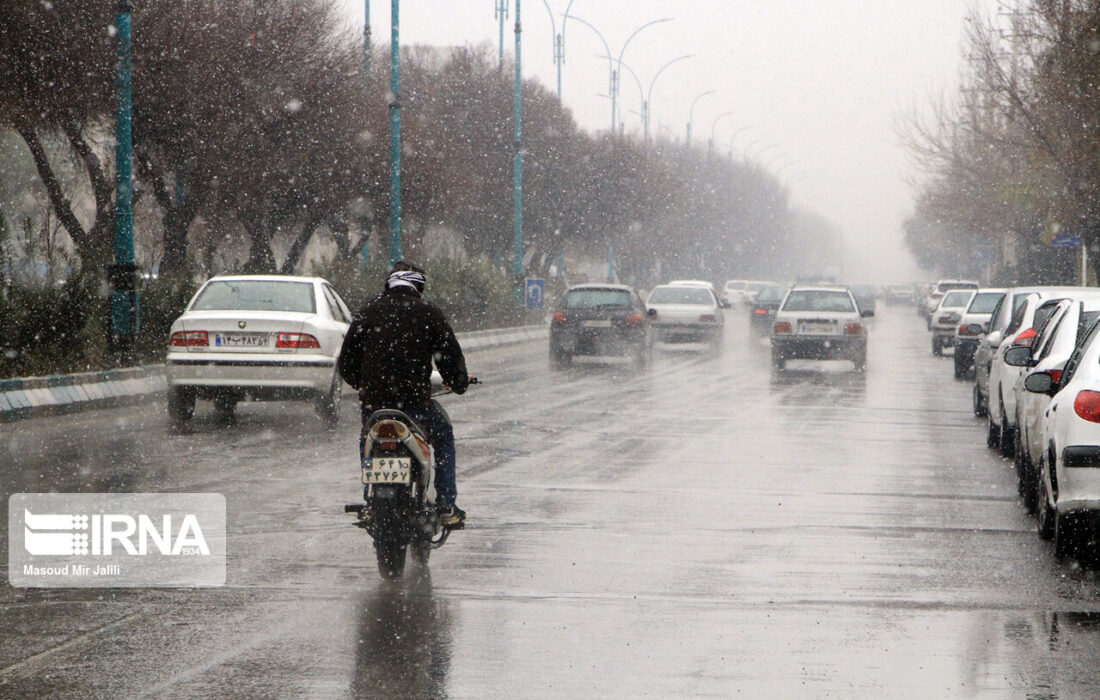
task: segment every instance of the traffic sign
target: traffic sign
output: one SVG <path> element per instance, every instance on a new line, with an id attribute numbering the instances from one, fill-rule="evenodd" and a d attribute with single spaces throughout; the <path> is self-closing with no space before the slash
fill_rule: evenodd
<path id="1" fill-rule="evenodd" d="M 544 305 L 544 299 L 545 283 L 544 279 L 538 278 L 527 278 L 525 281 L 525 306 L 529 309 L 542 309 Z"/>
<path id="2" fill-rule="evenodd" d="M 1080 234 L 1072 233 L 1060 233 L 1053 236 L 1051 242 L 1051 246 L 1058 247 L 1077 248 L 1083 246 L 1083 238 Z"/>

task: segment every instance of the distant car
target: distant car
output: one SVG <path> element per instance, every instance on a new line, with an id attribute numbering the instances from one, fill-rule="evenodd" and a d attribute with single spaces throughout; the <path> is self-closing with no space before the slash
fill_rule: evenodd
<path id="1" fill-rule="evenodd" d="M 708 343 L 716 350 L 721 350 L 724 326 L 724 318 L 717 298 L 711 290 L 700 286 L 667 284 L 655 287 L 646 301 L 647 313 L 653 324 L 655 340 L 662 343 Z"/>
<path id="2" fill-rule="evenodd" d="M 318 412 L 330 424 L 337 420 L 342 383 L 335 363 L 351 320 L 351 312 L 332 286 L 321 277 L 263 276 L 220 276 L 209 279 L 195 294 L 180 317 L 171 325 L 166 362 L 169 416 L 177 424 L 191 419 L 198 399 L 211 399 L 219 413 L 231 415 L 237 402 L 244 399 L 259 400 L 305 399 L 313 401 Z"/>
<path id="3" fill-rule="evenodd" d="M 891 285 L 887 288 L 886 295 L 886 301 L 887 305 L 912 304 L 914 300 L 914 291 L 912 285 Z"/>
<path id="4" fill-rule="evenodd" d="M 846 359 L 851 361 L 857 371 L 865 371 L 867 359 L 867 329 L 862 320 L 875 314 L 870 310 L 860 311 L 850 291 L 845 288 L 815 287 L 795 287 L 788 292 L 775 315 L 772 336 L 772 361 L 774 369 L 782 371 L 790 359 Z"/>
<path id="5" fill-rule="evenodd" d="M 746 280 L 728 280 L 723 287 L 719 299 L 731 305 L 736 301 L 740 300 L 746 284 Z"/>
<path id="6" fill-rule="evenodd" d="M 954 375 L 957 380 L 972 375 L 974 355 L 981 339 L 987 332 L 992 313 L 1006 293 L 1004 289 L 983 288 L 974 294 L 956 326 L 954 334 Z"/>
<path id="7" fill-rule="evenodd" d="M 1095 559 L 1096 549 L 1093 536 L 1100 507 L 1100 341 L 1100 324 L 1093 324 L 1071 354 L 1060 376 L 1056 378 L 1049 370 L 1032 372 L 1024 381 L 1027 391 L 1047 394 L 1052 397 L 1041 425 L 1039 464 L 1038 532 L 1041 537 L 1055 539 L 1055 552 L 1059 557 L 1074 556 L 1083 559 Z"/>
<path id="8" fill-rule="evenodd" d="M 635 291 L 628 286 L 608 284 L 584 284 L 573 286 L 563 295 L 552 316 L 550 328 L 549 356 L 552 369 L 563 369 L 571 366 L 574 356 L 626 356 L 634 359 L 639 367 L 647 364 L 651 348 L 650 322 L 645 313 L 645 307 Z"/>
<path id="9" fill-rule="evenodd" d="M 927 288 L 926 294 L 922 297 L 921 304 L 918 310 L 929 322 L 929 330 L 931 330 L 931 316 L 946 293 L 956 290 L 977 290 L 980 286 L 977 281 L 944 279 L 937 282 Z"/>
<path id="10" fill-rule="evenodd" d="M 942 298 L 931 316 L 929 325 L 932 332 L 931 349 L 934 356 L 941 356 L 944 348 L 953 346 L 956 336 L 956 331 L 964 313 L 976 291 L 967 289 L 949 291 Z"/>
<path id="11" fill-rule="evenodd" d="M 755 332 L 768 334 L 771 330 L 775 314 L 787 292 L 789 288 L 782 286 L 767 286 L 759 291 L 749 308 L 750 329 Z"/>

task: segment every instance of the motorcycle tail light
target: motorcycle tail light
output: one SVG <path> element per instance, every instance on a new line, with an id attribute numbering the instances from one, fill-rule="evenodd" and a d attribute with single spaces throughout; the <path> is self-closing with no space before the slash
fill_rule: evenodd
<path id="1" fill-rule="evenodd" d="M 1100 423 L 1100 392 L 1084 390 L 1078 393 L 1074 403 L 1074 412 L 1081 418 L 1089 422 Z"/>
<path id="2" fill-rule="evenodd" d="M 373 436 L 377 439 L 384 439 L 399 440 L 403 439 L 407 431 L 406 426 L 400 422 L 395 420 L 382 420 L 375 424 L 372 429 Z"/>
<path id="3" fill-rule="evenodd" d="M 792 332 L 792 327 L 791 323 L 787 322 L 778 322 L 774 324 L 773 331 L 776 334 L 783 334 Z"/>
<path id="4" fill-rule="evenodd" d="M 844 333 L 847 335 L 858 335 L 862 333 L 862 325 L 859 323 L 846 323 L 844 327 Z"/>
<path id="5" fill-rule="evenodd" d="M 643 315 L 639 313 L 632 313 L 626 317 L 626 322 L 631 325 L 637 325 L 643 323 L 645 319 Z"/>
<path id="6" fill-rule="evenodd" d="M 287 349 L 318 349 L 321 347 L 317 338 L 309 334 L 301 333 L 279 332 L 277 336 L 275 347 Z"/>
<path id="7" fill-rule="evenodd" d="M 202 346 L 208 346 L 208 335 L 206 331 L 182 331 L 171 334 L 170 339 L 170 346 L 179 347 Z"/>
<path id="8" fill-rule="evenodd" d="M 552 317 L 552 322 L 555 324 L 563 324 L 567 321 L 567 317 L 564 313 L 559 311 L 554 313 Z"/>

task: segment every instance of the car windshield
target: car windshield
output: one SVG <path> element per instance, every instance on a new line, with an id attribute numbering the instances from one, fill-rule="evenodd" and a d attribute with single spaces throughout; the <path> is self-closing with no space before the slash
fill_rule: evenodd
<path id="1" fill-rule="evenodd" d="M 277 311 L 307 313 L 314 314 L 316 310 L 313 289 L 313 285 L 308 282 L 299 282 L 264 280 L 220 280 L 207 283 L 191 307 L 191 311 L 233 310 L 248 311 Z"/>
<path id="2" fill-rule="evenodd" d="M 967 311 L 969 313 L 973 313 L 990 314 L 1004 295 L 1004 293 L 998 292 L 977 293 L 972 300 Z"/>
<path id="3" fill-rule="evenodd" d="M 765 287 L 756 296 L 755 301 L 760 302 L 772 302 L 781 301 L 786 294 L 788 288 L 780 287 Z"/>
<path id="4" fill-rule="evenodd" d="M 744 282 L 727 282 L 725 286 L 726 290 L 742 290 L 746 287 Z"/>
<path id="5" fill-rule="evenodd" d="M 973 294 L 972 292 L 966 291 L 957 291 L 946 294 L 941 303 L 941 308 L 956 308 L 965 307 Z"/>
<path id="6" fill-rule="evenodd" d="M 968 289 L 972 290 L 978 287 L 973 283 L 959 282 L 953 283 L 941 283 L 937 285 L 937 289 L 942 292 L 947 292 L 953 290 Z"/>
<path id="7" fill-rule="evenodd" d="M 850 294 L 845 291 L 811 290 L 797 290 L 790 292 L 783 306 L 783 311 L 803 312 L 808 311 L 831 312 L 850 312 L 855 310 Z"/>
<path id="8" fill-rule="evenodd" d="M 648 299 L 649 304 L 677 304 L 712 305 L 713 301 L 710 292 L 702 287 L 680 286 L 664 286 L 655 288 Z"/>
<path id="9" fill-rule="evenodd" d="M 564 306 L 568 309 L 588 309 L 604 307 L 628 307 L 632 304 L 630 294 L 627 290 L 611 289 L 574 289 L 566 294 Z"/>

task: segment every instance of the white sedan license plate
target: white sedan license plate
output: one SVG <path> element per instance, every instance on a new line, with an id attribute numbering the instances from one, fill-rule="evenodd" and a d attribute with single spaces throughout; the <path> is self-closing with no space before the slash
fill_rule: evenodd
<path id="1" fill-rule="evenodd" d="M 799 328 L 799 333 L 803 334 L 826 335 L 831 335 L 836 333 L 836 324 L 826 323 L 803 322 Z"/>
<path id="2" fill-rule="evenodd" d="M 214 333 L 214 345 L 218 347 L 267 347 L 268 343 L 268 334 L 264 333 Z"/>
<path id="3" fill-rule="evenodd" d="M 584 322 L 584 328 L 610 328 L 612 325 L 610 320 L 590 320 Z"/>
<path id="4" fill-rule="evenodd" d="M 411 484 L 411 458 L 405 457 L 396 457 L 394 458 L 368 458 L 363 461 L 362 470 L 362 483 L 367 484 Z"/>

